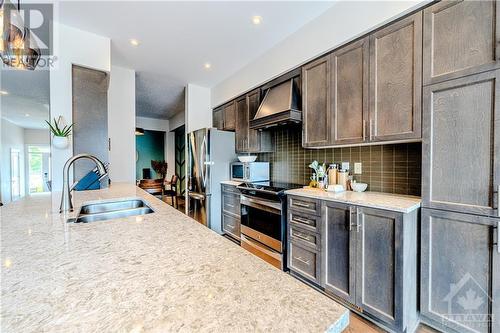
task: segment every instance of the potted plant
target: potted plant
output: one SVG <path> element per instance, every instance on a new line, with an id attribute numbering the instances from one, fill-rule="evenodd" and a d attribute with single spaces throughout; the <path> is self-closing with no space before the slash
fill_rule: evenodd
<path id="1" fill-rule="evenodd" d="M 49 126 L 50 130 L 53 135 L 52 143 L 55 148 L 60 149 L 66 149 L 69 144 L 69 136 L 71 135 L 72 129 L 74 124 L 65 125 L 61 128 L 60 124 L 62 117 L 57 118 L 59 119 L 54 118 L 53 124 L 46 120 L 46 122 Z"/>
<path id="2" fill-rule="evenodd" d="M 168 167 L 168 163 L 164 161 L 161 161 L 151 160 L 151 165 L 153 169 L 160 177 L 160 179 L 165 179 L 167 173 Z"/>
<path id="3" fill-rule="evenodd" d="M 314 170 L 313 176 L 311 177 L 311 181 L 310 186 L 313 187 L 318 187 L 322 189 L 326 187 L 327 182 L 326 181 L 326 168 L 324 163 L 320 165 L 315 159 L 308 167 Z"/>

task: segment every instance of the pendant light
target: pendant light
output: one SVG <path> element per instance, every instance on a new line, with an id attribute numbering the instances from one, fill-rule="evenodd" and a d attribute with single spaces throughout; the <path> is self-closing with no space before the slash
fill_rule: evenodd
<path id="1" fill-rule="evenodd" d="M 24 26 L 24 22 L 20 12 L 20 1 L 18 0 L 18 4 L 17 9 L 13 4 L 6 0 L 0 0 L 0 24 L 2 28 L 2 42 L 0 46 L 0 56 L 4 64 L 11 67 L 22 69 L 34 70 L 38 64 L 41 56 L 41 53 L 36 41 L 30 29 Z"/>

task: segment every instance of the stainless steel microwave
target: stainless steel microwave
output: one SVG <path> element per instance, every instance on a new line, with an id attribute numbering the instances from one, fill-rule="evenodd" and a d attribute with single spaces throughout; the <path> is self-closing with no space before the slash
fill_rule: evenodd
<path id="1" fill-rule="evenodd" d="M 239 162 L 233 162 L 230 166 L 231 179 L 236 181 L 249 182 L 270 181 L 270 166 L 269 162 L 251 162 L 247 163 Z"/>

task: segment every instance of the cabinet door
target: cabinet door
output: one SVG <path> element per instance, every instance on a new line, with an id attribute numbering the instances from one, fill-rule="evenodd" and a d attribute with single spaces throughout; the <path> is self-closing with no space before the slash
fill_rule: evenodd
<path id="1" fill-rule="evenodd" d="M 364 312 L 368 313 L 396 328 L 402 328 L 403 322 L 403 248 L 403 233 L 402 228 L 403 216 L 399 213 L 375 209 L 357 207 L 357 213 L 358 233 L 357 237 L 356 284 L 356 304 L 362 308 Z"/>
<path id="2" fill-rule="evenodd" d="M 319 285 L 321 282 L 320 268 L 320 264 L 321 260 L 320 255 L 317 251 L 306 245 L 302 242 L 298 241 L 292 241 L 287 245 L 289 245 L 288 256 L 288 263 L 290 270 L 301 276 L 306 279 L 314 283 Z"/>
<path id="3" fill-rule="evenodd" d="M 213 111 L 213 127 L 219 129 L 219 130 L 223 130 L 224 129 L 223 114 L 223 110 L 222 108 L 218 108 Z"/>
<path id="4" fill-rule="evenodd" d="M 257 130 L 252 129 L 248 129 L 247 148 L 248 152 L 261 152 L 261 132 Z M 258 89 L 247 95 L 248 111 L 248 119 L 251 120 L 254 118 L 259 106 L 260 102 L 260 90 Z"/>
<path id="5" fill-rule="evenodd" d="M 235 102 L 233 101 L 224 106 L 224 129 L 227 130 L 235 130 L 235 125 L 236 121 L 235 116 L 236 118 L 235 111 Z"/>
<path id="6" fill-rule="evenodd" d="M 497 70 L 424 87 L 424 128 L 422 177 L 423 181 L 423 203 L 424 207 L 495 216 L 498 214 L 498 192 L 500 165 L 500 122 L 499 101 L 500 89 L 499 84 L 500 70 Z"/>
<path id="7" fill-rule="evenodd" d="M 421 138 L 421 87 L 422 27 L 422 16 L 420 12 L 376 32 L 370 36 L 370 141 L 386 141 L 416 139 Z"/>
<path id="8" fill-rule="evenodd" d="M 248 140 L 249 120 L 249 116 L 247 100 L 246 96 L 243 97 L 236 100 L 236 112 L 235 135 L 235 146 L 237 152 L 248 152 Z"/>
<path id="9" fill-rule="evenodd" d="M 359 41 L 341 48 L 331 55 L 332 73 L 332 91 L 331 95 L 332 105 L 332 144 L 338 144 L 361 143 L 365 141 L 367 135 L 366 128 L 369 115 L 368 108 L 369 58 L 369 39 L 367 37 Z"/>
<path id="10" fill-rule="evenodd" d="M 323 235 L 322 245 L 323 261 L 323 266 L 322 271 L 324 276 L 323 281 L 325 290 L 353 304 L 355 303 L 355 289 L 356 231 L 352 230 L 355 217 L 355 213 L 352 210 L 352 206 L 330 202 L 323 202 L 323 214 L 324 218 L 322 235 Z"/>
<path id="11" fill-rule="evenodd" d="M 497 219 L 437 210 L 422 209 L 421 238 L 421 312 L 423 321 L 432 324 L 436 325 L 445 331 L 451 328 L 459 332 L 489 332 L 488 327 L 491 323 L 491 332 L 498 332 L 500 328 L 498 320 L 500 313 L 500 306 L 498 296 L 500 295 L 499 258 L 497 247 L 493 250 L 493 225 L 497 225 Z M 490 314 L 494 320 L 490 323 Z"/>
<path id="12" fill-rule="evenodd" d="M 232 215 L 224 214 L 222 216 L 222 230 L 227 234 L 228 234 L 234 238 L 240 240 L 241 236 L 240 229 L 240 220 Z"/>
<path id="13" fill-rule="evenodd" d="M 424 85 L 431 84 L 499 67 L 499 58 L 497 46 L 500 28 L 496 21 L 499 9 L 496 1 L 443 1 L 424 9 L 424 36 L 423 67 Z"/>
<path id="14" fill-rule="evenodd" d="M 331 78 L 330 73 L 330 56 L 326 56 L 302 67 L 302 81 L 303 119 L 303 141 L 302 143 L 304 147 L 315 147 L 328 145 L 330 142 L 330 136 L 331 130 L 330 126 L 331 112 L 330 87 Z"/>

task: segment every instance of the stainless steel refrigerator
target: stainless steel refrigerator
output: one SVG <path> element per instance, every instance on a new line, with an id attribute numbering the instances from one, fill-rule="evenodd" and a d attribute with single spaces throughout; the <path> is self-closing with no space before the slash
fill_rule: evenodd
<path id="1" fill-rule="evenodd" d="M 221 208 L 221 181 L 230 179 L 230 163 L 237 159 L 235 152 L 235 134 L 232 132 L 221 131 L 214 128 L 204 128 L 188 133 L 187 137 L 188 147 L 188 156 L 187 177 L 188 181 L 187 194 L 187 210 L 189 215 L 196 220 L 218 233 L 222 233 Z"/>

